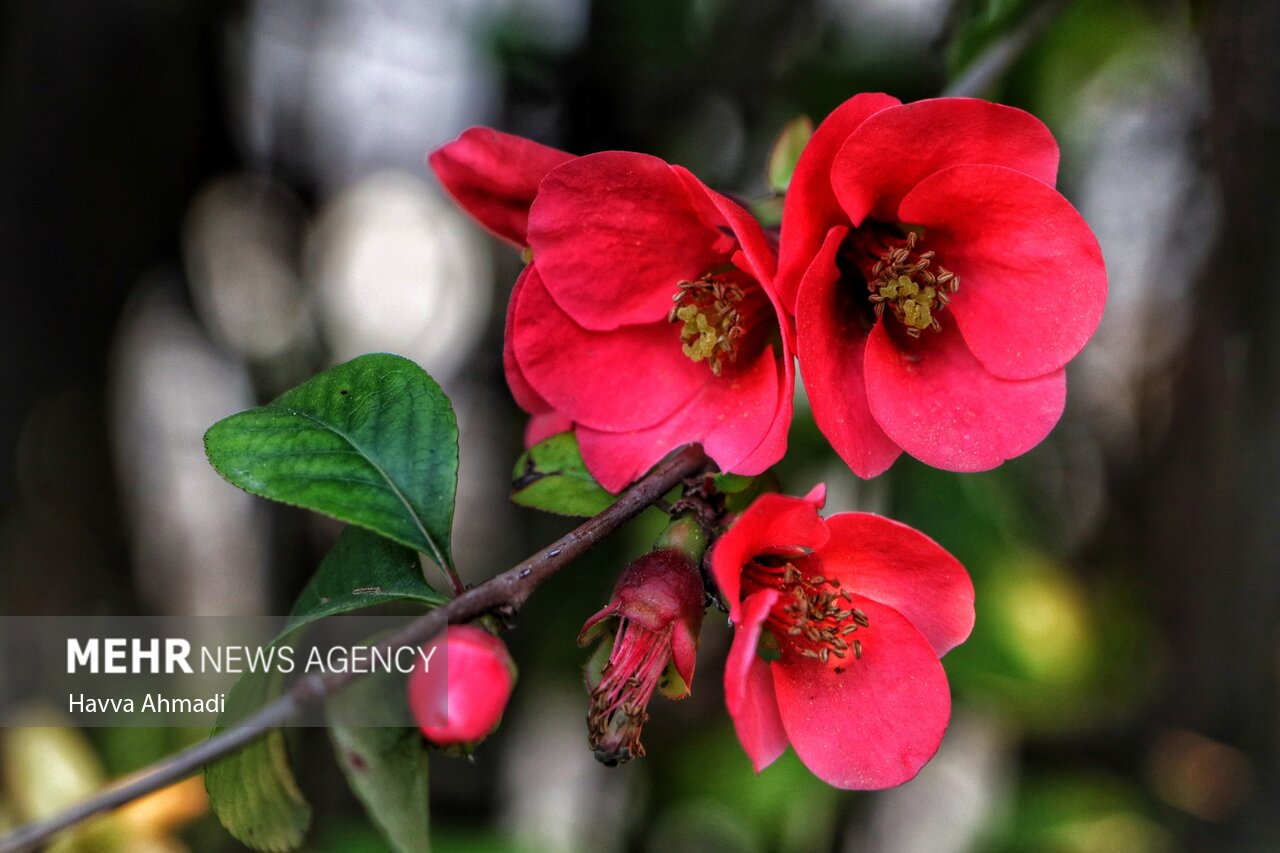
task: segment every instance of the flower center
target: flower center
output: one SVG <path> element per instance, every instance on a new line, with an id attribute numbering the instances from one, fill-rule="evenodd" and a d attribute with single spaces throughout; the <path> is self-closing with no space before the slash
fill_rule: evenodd
<path id="1" fill-rule="evenodd" d="M 776 556 L 762 555 L 750 562 L 744 575 L 743 597 L 762 588 L 776 588 L 781 594 L 765 622 L 780 644 L 789 647 L 801 656 L 818 660 L 825 664 L 833 657 L 843 660 L 851 654 L 855 660 L 862 658 L 863 644 L 855 635 L 859 629 L 867 627 L 869 622 L 865 613 L 852 605 L 853 595 L 842 588 L 838 578 L 804 574 L 792 563 Z"/>
<path id="2" fill-rule="evenodd" d="M 960 283 L 959 276 L 937 263 L 936 252 L 918 250 L 923 239 L 916 231 L 907 231 L 905 238 L 890 238 L 873 228 L 860 230 L 851 236 L 847 259 L 863 272 L 875 316 L 880 318 L 887 307 L 909 336 L 917 339 L 926 328 L 937 333 L 941 329 L 937 316 L 950 302 L 950 296 L 958 290 Z"/>
<path id="3" fill-rule="evenodd" d="M 599 760 L 609 766 L 614 766 L 645 754 L 640 738 L 643 725 L 649 718 L 646 708 L 671 656 L 671 641 L 673 629 L 671 625 L 659 632 L 649 630 L 624 617 L 619 623 L 608 662 L 603 669 L 600 681 L 592 691 L 590 709 L 588 714 L 589 744 Z"/>
<path id="4" fill-rule="evenodd" d="M 683 354 L 696 363 L 706 362 L 714 375 L 720 376 L 727 365 L 733 364 L 743 349 L 746 338 L 758 315 L 765 306 L 763 296 L 752 280 L 735 268 L 709 272 L 695 281 L 680 281 L 673 297 L 673 306 L 668 316 L 669 322 L 681 324 L 680 335 Z"/>

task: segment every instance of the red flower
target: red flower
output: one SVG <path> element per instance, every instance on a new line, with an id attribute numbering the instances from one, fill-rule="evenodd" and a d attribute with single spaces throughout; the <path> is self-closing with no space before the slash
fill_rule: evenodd
<path id="1" fill-rule="evenodd" d="M 816 421 L 837 451 L 858 475 L 869 478 L 885 470 L 902 450 L 935 467 L 960 471 L 986 470 L 1037 445 L 1059 419 L 1065 402 L 1064 365 L 1084 346 L 1100 319 L 1107 291 L 1101 250 L 1085 221 L 1053 187 L 1058 158 L 1057 144 L 1039 120 L 1019 110 L 974 99 L 944 98 L 904 105 L 884 94 L 861 94 L 844 103 L 821 124 L 798 163 L 784 206 L 778 290 L 796 317 L 798 357 Z"/>
<path id="2" fill-rule="evenodd" d="M 760 227 L 742 208 L 706 187 L 688 171 L 651 156 L 625 152 L 605 152 L 576 158 L 489 130 L 476 129 L 431 155 L 431 163 L 444 185 L 470 213 L 501 237 L 527 245 L 532 260 L 517 282 L 508 311 L 505 362 L 508 382 L 519 405 L 534 416 L 525 440 L 530 442 L 573 424 L 587 468 L 609 491 L 619 491 L 677 446 L 698 441 L 724 471 L 759 474 L 784 454 L 794 378 L 790 327 L 772 286 L 776 258 Z"/>
<path id="3" fill-rule="evenodd" d="M 443 654 L 432 654 L 430 663 L 415 669 L 408 680 L 408 700 L 412 714 L 426 738 L 439 745 L 473 744 L 483 739 L 498 726 L 514 686 L 516 674 L 515 666 L 503 641 L 482 628 L 470 625 L 449 625 L 445 635 Z"/>
<path id="4" fill-rule="evenodd" d="M 632 562 L 619 577 L 609 604 L 586 621 L 577 641 L 583 646 L 606 634 L 609 640 L 601 647 L 609 658 L 597 674 L 588 668 L 591 707 L 588 715 L 589 743 L 599 760 L 611 766 L 645 755 L 640 740 L 641 729 L 648 716 L 646 708 L 656 688 L 671 699 L 682 699 L 690 693 L 704 609 L 704 592 L 699 572 L 688 555 L 670 547 L 653 551 Z"/>
<path id="5" fill-rule="evenodd" d="M 758 498 L 712 548 L 712 572 L 726 602 L 735 631 L 725 673 L 726 704 L 742 744 L 758 772 L 775 760 L 790 742 L 805 765 L 826 782 L 847 789 L 885 788 L 907 781 L 935 754 L 951 714 L 949 688 L 939 657 L 967 638 L 973 624 L 973 589 L 965 569 L 936 543 L 909 527 L 869 513 L 841 513 L 824 520 L 816 512 L 824 499 L 821 485 L 803 500 L 769 493 Z"/>

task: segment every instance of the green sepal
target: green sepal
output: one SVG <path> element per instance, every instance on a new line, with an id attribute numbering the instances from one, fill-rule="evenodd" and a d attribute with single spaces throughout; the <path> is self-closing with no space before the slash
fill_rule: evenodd
<path id="1" fill-rule="evenodd" d="M 680 674 L 673 660 L 669 660 L 658 682 L 657 689 L 665 696 L 670 699 L 675 700 L 686 698 L 690 693 L 690 687 Z"/>

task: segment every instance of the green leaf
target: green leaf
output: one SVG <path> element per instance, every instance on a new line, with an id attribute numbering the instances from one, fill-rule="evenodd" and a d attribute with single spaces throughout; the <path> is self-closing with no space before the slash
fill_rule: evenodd
<path id="1" fill-rule="evenodd" d="M 284 735 L 276 728 L 264 737 L 205 769 L 205 782 L 211 808 L 229 833 L 247 846 L 263 851 L 287 851 L 299 846 L 310 823 L 311 809 L 300 790 L 290 767 Z M 260 708 L 279 692 L 279 680 L 260 672 L 244 674 L 227 695 L 225 709 L 214 729 L 215 734 Z"/>
<path id="2" fill-rule="evenodd" d="M 365 355 L 321 373 L 266 405 L 225 418 L 209 429 L 204 439 L 209 462 L 227 480 L 253 494 L 320 512 L 369 529 L 427 555 L 448 572 L 452 570 L 450 539 L 458 468 L 457 427 L 451 405 L 435 381 L 410 360 L 387 354 Z"/>
<path id="3" fill-rule="evenodd" d="M 263 851 L 286 851 L 301 845 L 312 811 L 299 789 L 289 763 L 283 731 L 275 731 L 206 769 L 205 780 L 211 807 L 225 828 L 242 843 Z M 392 601 L 411 600 L 434 608 L 446 600 L 424 581 L 416 552 L 359 528 L 349 526 L 340 536 L 297 601 L 286 627 L 271 645 L 279 644 L 319 619 Z M 224 712 L 218 718 L 214 734 L 232 725 L 280 695 L 280 676 L 261 671 L 242 675 L 228 693 Z"/>
<path id="4" fill-rule="evenodd" d="M 786 192 L 799 159 L 814 131 L 812 120 L 806 116 L 801 116 L 792 120 L 783 128 L 772 147 L 768 161 L 766 177 L 770 187 L 779 194 Z"/>
<path id="5" fill-rule="evenodd" d="M 364 805 L 369 816 L 398 853 L 427 853 L 430 849 L 427 750 L 419 730 L 411 727 L 359 727 L 340 724 L 338 720 L 374 718 L 387 702 L 404 701 L 404 678 L 369 677 L 355 683 L 329 701 L 330 734 L 339 762 L 353 791 Z"/>
<path id="6" fill-rule="evenodd" d="M 350 527 L 344 530 L 296 601 L 283 635 L 323 618 L 393 601 L 416 601 L 435 608 L 442 605 L 449 599 L 435 590 L 424 579 L 416 553 L 361 529 Z"/>
<path id="7" fill-rule="evenodd" d="M 742 512 L 760 495 L 766 492 L 780 492 L 780 482 L 775 472 L 771 469 L 756 476 L 748 476 L 729 474 L 718 474 L 713 477 L 717 489 L 726 495 L 726 509 L 732 512 Z"/>
<path id="8" fill-rule="evenodd" d="M 584 465 L 576 437 L 571 431 L 553 436 L 527 450 L 518 460 L 514 470 L 512 500 L 519 505 L 564 515 L 585 517 L 594 516 L 612 504 L 615 498 L 596 482 Z"/>

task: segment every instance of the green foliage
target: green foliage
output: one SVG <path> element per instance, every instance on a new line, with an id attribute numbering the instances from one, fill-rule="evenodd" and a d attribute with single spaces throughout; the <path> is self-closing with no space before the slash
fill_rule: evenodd
<path id="1" fill-rule="evenodd" d="M 355 683 L 329 701 L 330 735 L 340 764 L 352 789 L 363 804 L 371 818 L 398 853 L 428 853 L 430 846 L 427 752 L 424 740 L 415 727 L 361 727 L 342 724 L 337 720 L 370 718 L 389 701 L 404 701 L 404 679 L 371 677 Z"/>
<path id="2" fill-rule="evenodd" d="M 956 30 L 948 51 L 947 62 L 949 73 L 954 77 L 967 66 L 993 42 L 1014 27 L 1035 4 L 1030 0 L 969 0 L 961 6 L 960 24 Z"/>
<path id="3" fill-rule="evenodd" d="M 801 154 L 814 132 L 813 120 L 806 116 L 801 116 L 788 122 L 779 134 L 771 150 L 767 165 L 766 178 L 771 189 L 780 194 L 786 192 Z"/>
<path id="4" fill-rule="evenodd" d="M 204 775 L 212 808 L 225 828 L 241 842 L 260 850 L 281 851 L 298 847 L 310 822 L 311 810 L 300 790 L 289 764 L 284 735 L 275 729 L 265 737 L 209 767 Z M 285 630 L 273 641 L 273 645 L 286 641 L 308 625 L 320 619 L 392 601 L 414 601 L 434 608 L 446 600 L 423 580 L 417 553 L 359 528 L 349 527 L 343 532 L 299 598 Z M 261 671 L 243 674 L 227 695 L 226 709 L 216 722 L 215 733 L 235 724 L 280 694 L 280 677 Z"/>
<path id="5" fill-rule="evenodd" d="M 564 432 L 551 437 L 529 449 L 518 459 L 513 474 L 512 500 L 519 505 L 568 516 L 590 517 L 597 514 L 612 504 L 615 498 L 596 482 L 584 465 L 576 437 L 572 432 Z"/>
<path id="6" fill-rule="evenodd" d="M 995 853 L 1032 850 L 1049 850 L 1073 853 L 1111 849 L 1147 853 L 1176 849 L 1168 832 L 1156 819 L 1150 803 L 1138 787 L 1122 776 L 1093 770 L 1030 777 L 1022 785 L 1018 794 L 1018 806 L 985 847 Z"/>
<path id="7" fill-rule="evenodd" d="M 730 726 L 723 724 L 713 729 L 702 728 L 686 734 L 674 750 L 683 760 L 662 765 L 655 789 L 657 815 L 653 829 L 654 849 L 680 848 L 680 841 L 695 839 L 687 849 L 780 850 L 830 850 L 839 793 L 814 776 L 790 750 L 757 776 Z"/>
<path id="8" fill-rule="evenodd" d="M 300 790 L 290 766 L 283 732 L 277 729 L 252 744 L 206 768 L 205 782 L 211 808 L 227 831 L 244 844 L 257 850 L 284 851 L 299 847 L 310 821 L 312 810 Z M 214 729 L 215 734 L 256 711 L 279 692 L 279 680 L 260 673 L 246 673 L 236 683 L 226 698 L 226 708 Z"/>
<path id="9" fill-rule="evenodd" d="M 268 404 L 222 419 L 205 436 L 206 453 L 213 467 L 227 480 L 253 494 L 318 511 L 369 529 L 425 554 L 451 572 L 450 540 L 458 466 L 457 427 L 451 405 L 435 381 L 410 360 L 387 354 L 364 355 L 317 375 Z"/>
<path id="10" fill-rule="evenodd" d="M 732 512 L 740 512 L 745 509 L 762 493 L 781 491 L 781 483 L 776 473 L 771 469 L 759 475 L 752 477 L 730 474 L 718 474 L 713 478 L 716 488 L 726 495 L 726 508 Z"/>

